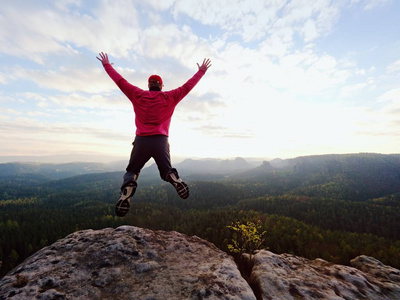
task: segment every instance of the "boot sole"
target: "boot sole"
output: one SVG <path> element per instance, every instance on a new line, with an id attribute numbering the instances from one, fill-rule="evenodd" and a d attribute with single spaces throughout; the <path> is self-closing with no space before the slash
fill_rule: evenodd
<path id="1" fill-rule="evenodd" d="M 130 201 L 136 190 L 136 186 L 134 185 L 130 185 L 125 187 L 121 194 L 121 196 L 117 203 L 115 207 L 115 212 L 117 216 L 121 217 L 125 216 L 128 212 L 130 208 Z"/>
<path id="2" fill-rule="evenodd" d="M 171 172 L 170 177 L 172 180 L 171 184 L 174 186 L 179 196 L 183 199 L 187 199 L 189 196 L 189 188 L 187 184 L 180 179 L 176 178 L 175 174 Z"/>

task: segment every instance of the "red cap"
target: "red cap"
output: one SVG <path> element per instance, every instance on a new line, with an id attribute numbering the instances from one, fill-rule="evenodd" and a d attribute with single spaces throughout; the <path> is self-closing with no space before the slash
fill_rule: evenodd
<path id="1" fill-rule="evenodd" d="M 149 84 L 151 80 L 155 80 L 158 81 L 162 86 L 163 82 L 160 76 L 156 75 L 151 75 L 148 79 Z"/>

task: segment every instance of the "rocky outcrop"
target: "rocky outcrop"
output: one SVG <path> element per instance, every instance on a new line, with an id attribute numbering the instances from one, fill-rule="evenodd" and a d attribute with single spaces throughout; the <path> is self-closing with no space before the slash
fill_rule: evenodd
<path id="1" fill-rule="evenodd" d="M 400 299 L 400 270 L 384 265 L 372 257 L 360 256 L 350 262 L 353 267 L 340 265 L 336 265 L 320 259 L 311 260 L 287 254 L 278 255 L 265 250 L 262 250 L 253 256 L 253 267 L 250 281 L 259 299 L 283 300 L 302 299 L 306 300 L 323 299 L 365 299 L 367 300 Z"/>
<path id="2" fill-rule="evenodd" d="M 267 300 L 304 299 L 400 299 L 400 270 L 384 265 L 372 257 L 360 256 L 351 261 L 352 266 L 335 265 L 320 259 L 311 260 L 287 254 L 278 255 L 265 250 L 258 251 L 247 264 L 252 266 L 249 284 L 243 279 L 233 259 L 210 243 L 197 237 L 191 237 L 175 232 L 155 231 L 129 226 L 122 226 L 116 229 L 87 230 L 74 233 L 39 251 L 5 276 L 0 282 L 0 300 L 7 299 L 134 299 L 143 300 L 172 299 L 229 299 L 248 300 L 263 299 Z"/>
<path id="3" fill-rule="evenodd" d="M 123 226 L 116 229 L 88 230 L 74 233 L 39 251 L 5 276 L 0 282 L 0 299 L 139 299 L 220 299 L 255 300 L 255 296 L 245 280 L 241 276 L 233 259 L 210 243 L 196 237 L 189 237 L 176 232 L 153 231 L 129 226 Z"/>

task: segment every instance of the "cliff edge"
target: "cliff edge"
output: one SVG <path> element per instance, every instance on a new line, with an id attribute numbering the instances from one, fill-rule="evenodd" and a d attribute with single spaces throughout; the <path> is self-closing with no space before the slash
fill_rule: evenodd
<path id="1" fill-rule="evenodd" d="M 76 232 L 37 252 L 5 276 L 0 282 L 0 299 L 130 299 L 224 299 L 251 300 L 255 299 L 253 292 L 241 275 L 232 258 L 212 244 L 197 237 L 191 237 L 175 232 L 156 231 L 130 226 L 121 226 L 116 229 L 88 230 Z"/>
<path id="2" fill-rule="evenodd" d="M 177 232 L 154 231 L 130 226 L 122 226 L 116 229 L 88 230 L 76 232 L 39 251 L 30 257 L 0 280 L 0 299 L 149 299 L 230 299 L 235 300 L 280 299 L 400 299 L 400 271 L 384 264 L 370 257 L 360 256 L 352 261 L 352 266 L 335 265 L 319 259 L 311 260 L 286 254 L 278 255 L 263 249 L 254 255 L 251 262 L 252 270 L 249 283 L 242 277 L 233 259 L 210 243 L 197 237 L 190 237 Z"/>

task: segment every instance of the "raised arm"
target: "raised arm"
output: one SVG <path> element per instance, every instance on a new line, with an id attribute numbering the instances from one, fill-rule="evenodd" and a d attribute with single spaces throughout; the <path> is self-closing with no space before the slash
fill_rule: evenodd
<path id="1" fill-rule="evenodd" d="M 110 77 L 117 85 L 124 94 L 131 100 L 132 95 L 136 90 L 140 90 L 140 89 L 134 86 L 127 81 L 112 67 L 112 63 L 109 62 L 109 59 L 107 53 L 100 52 L 99 55 L 101 57 L 96 57 L 102 64 L 105 70 Z"/>
<path id="2" fill-rule="evenodd" d="M 175 101 L 176 104 L 180 102 L 193 88 L 200 80 L 206 72 L 209 67 L 211 66 L 211 62 L 210 59 L 204 59 L 202 64 L 200 66 L 197 62 L 198 68 L 198 70 L 194 76 L 188 80 L 185 84 L 178 88 L 170 91 L 167 93 L 170 93 Z"/>
<path id="3" fill-rule="evenodd" d="M 211 65 L 211 60 L 207 58 L 208 59 L 204 59 L 202 65 L 200 65 L 197 63 L 198 68 L 203 71 L 206 72 Z"/>

